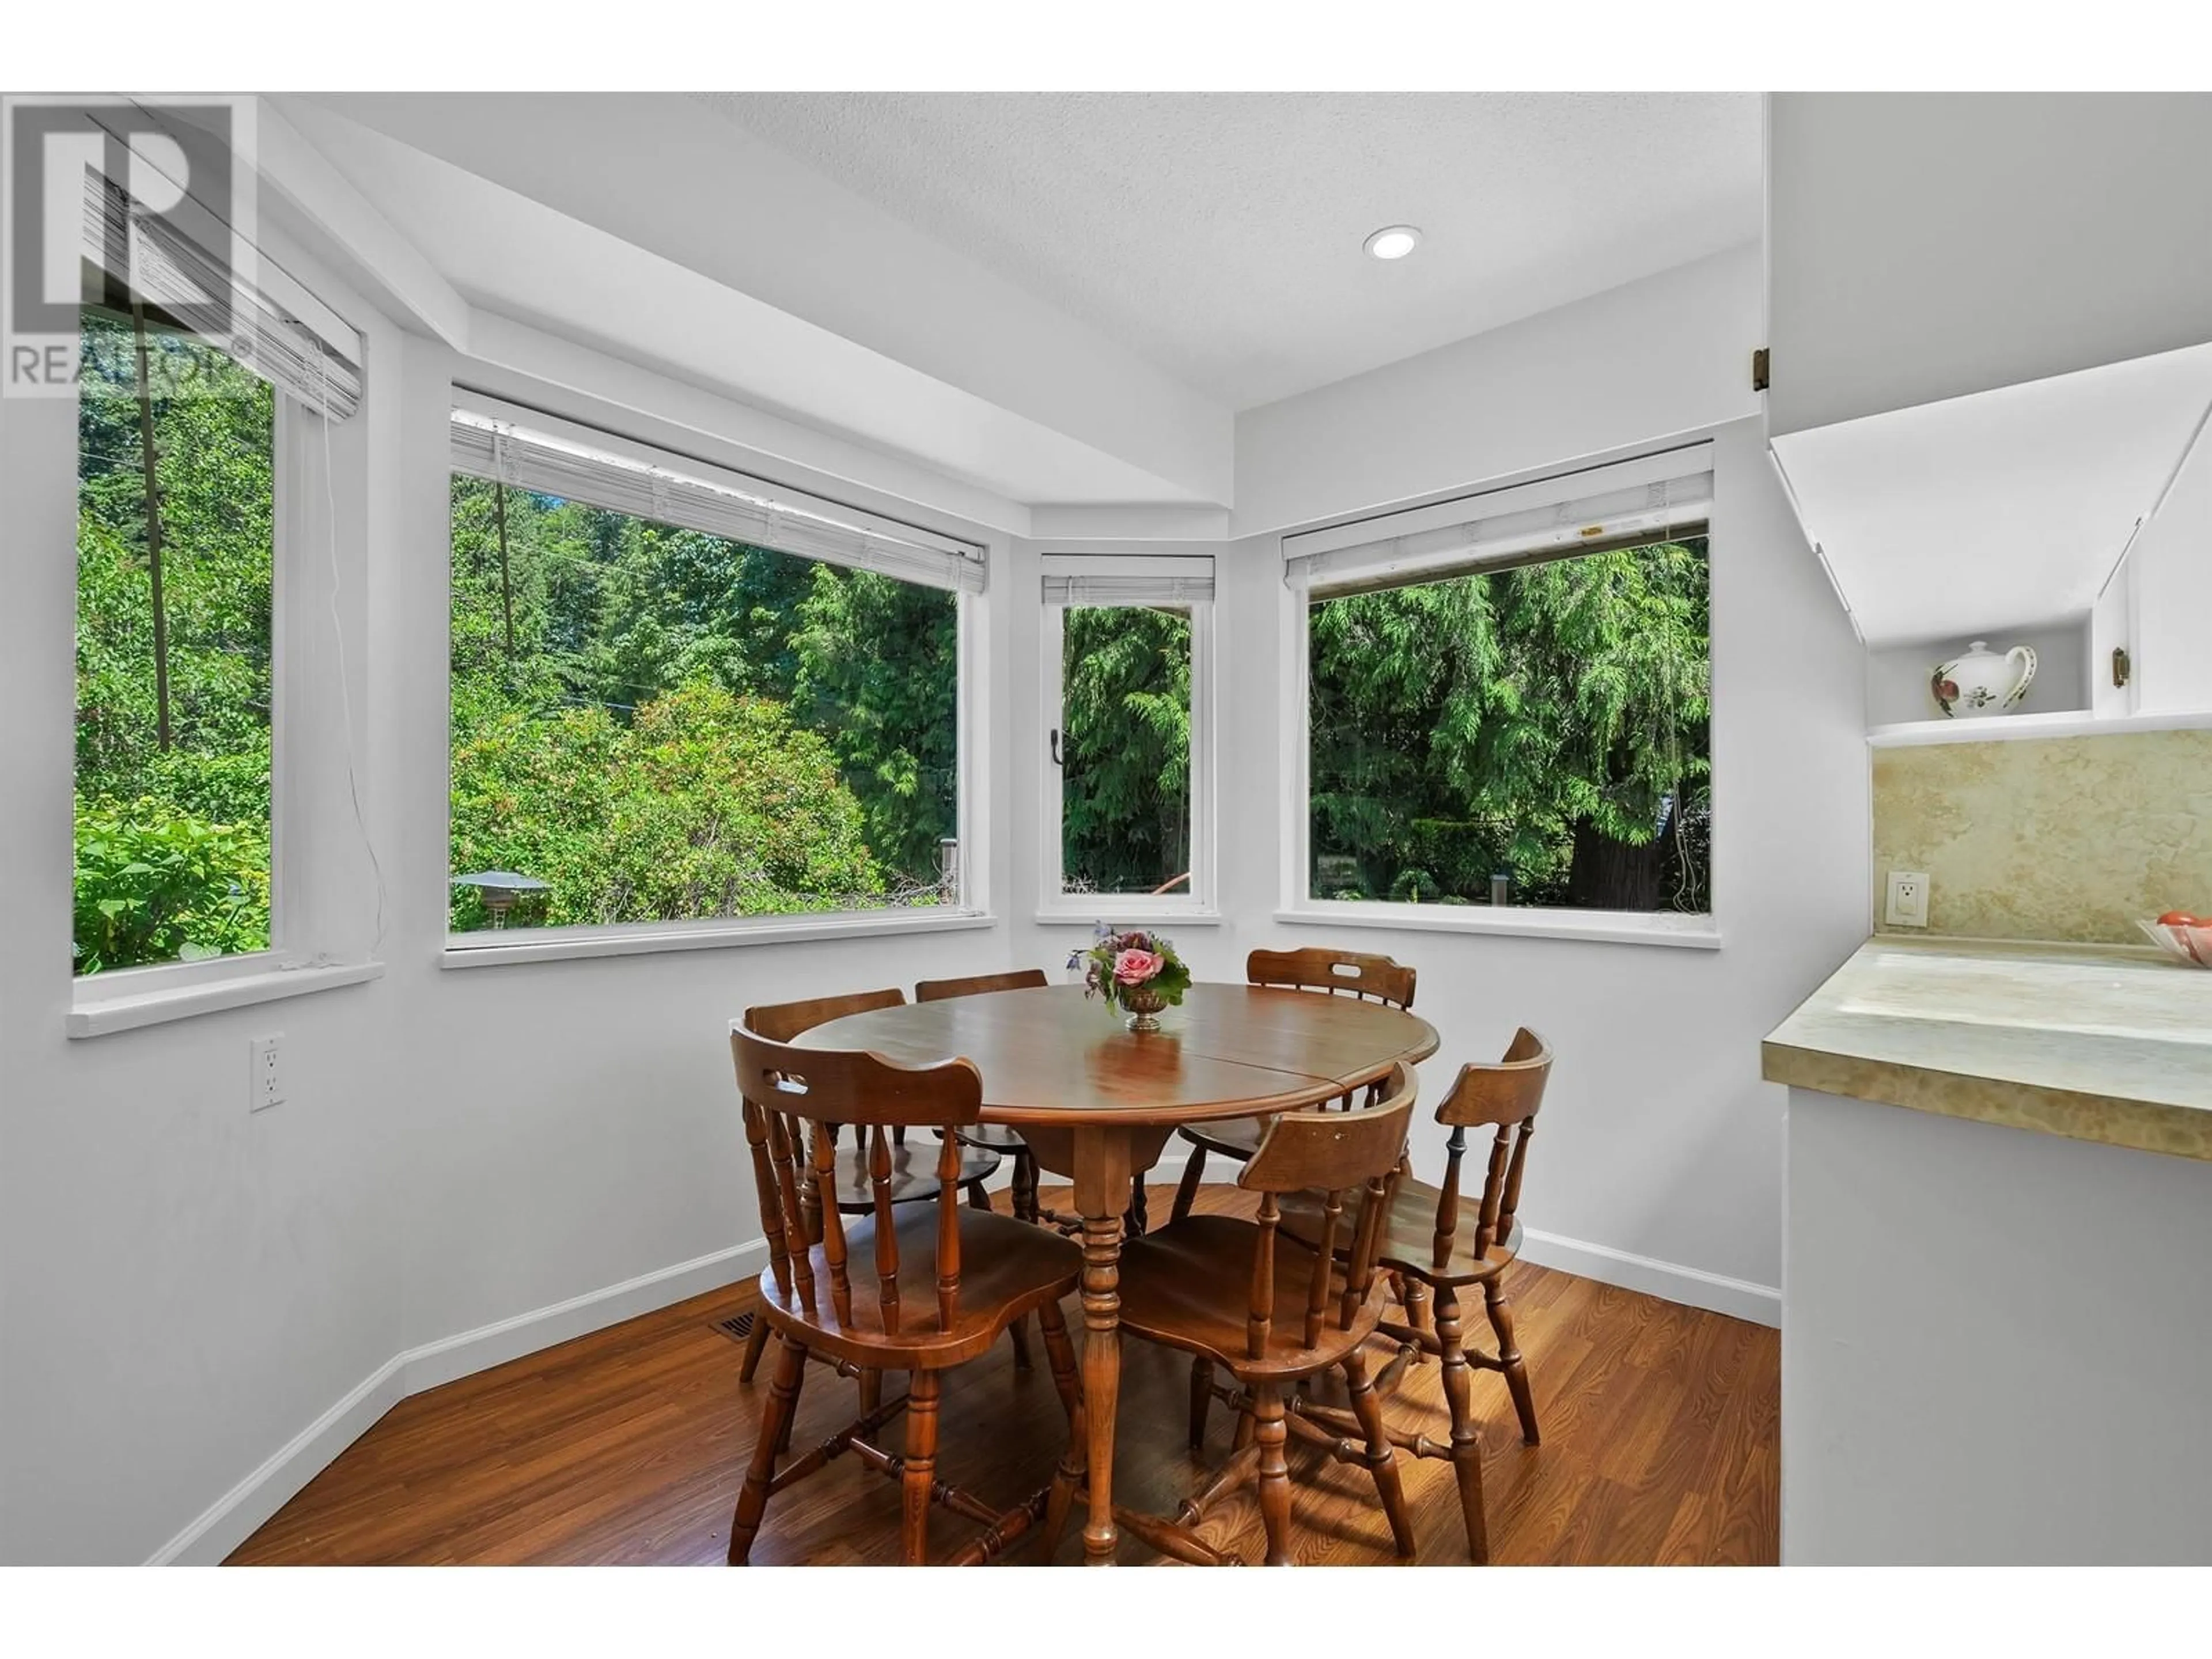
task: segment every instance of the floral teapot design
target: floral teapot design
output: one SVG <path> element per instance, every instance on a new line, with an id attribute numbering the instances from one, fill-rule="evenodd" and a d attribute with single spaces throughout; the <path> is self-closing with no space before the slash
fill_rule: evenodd
<path id="1" fill-rule="evenodd" d="M 1985 641 L 1972 641 L 1966 653 L 1935 668 L 1930 681 L 1931 693 L 1946 716 L 1968 719 L 2004 713 L 2017 705 L 2026 696 L 2036 673 L 2037 656 L 2033 648 L 2021 644 L 2001 654 L 1990 650 Z"/>

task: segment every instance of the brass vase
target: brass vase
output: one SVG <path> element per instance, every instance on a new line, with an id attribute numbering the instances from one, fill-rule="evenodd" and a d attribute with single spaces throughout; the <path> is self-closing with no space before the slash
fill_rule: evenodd
<path id="1" fill-rule="evenodd" d="M 1120 1006 L 1127 1015 L 1126 1029 L 1133 1033 L 1154 1032 L 1161 1029 L 1158 1016 L 1168 1005 L 1159 992 L 1146 987 L 1131 987 L 1123 989 L 1119 997 Z"/>

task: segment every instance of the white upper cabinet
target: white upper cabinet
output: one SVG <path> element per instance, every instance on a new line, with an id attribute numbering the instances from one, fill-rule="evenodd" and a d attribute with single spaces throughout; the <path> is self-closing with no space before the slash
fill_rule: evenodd
<path id="1" fill-rule="evenodd" d="M 2212 402 L 2212 94 L 1774 94 L 1769 100 L 1768 434 L 1806 529 L 1869 647 L 1897 647 L 2070 628 L 2088 672 L 2061 707 L 2134 714 L 2204 694 L 2180 689 L 2169 647 L 2153 646 L 2146 601 L 2203 612 L 2212 524 L 2193 529 L 2181 470 Z M 2121 709 L 2102 686 L 2113 643 L 2129 647 L 2147 676 Z M 2165 550 L 2193 544 L 2196 565 Z"/>
<path id="2" fill-rule="evenodd" d="M 1770 434 L 1781 434 L 2212 341 L 2212 94 L 1772 94 L 1768 101 Z"/>

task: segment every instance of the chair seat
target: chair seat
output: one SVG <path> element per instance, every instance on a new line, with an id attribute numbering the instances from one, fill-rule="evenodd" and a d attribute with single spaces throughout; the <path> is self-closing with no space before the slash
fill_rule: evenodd
<path id="1" fill-rule="evenodd" d="M 956 1365 L 985 1352 L 1006 1327 L 1045 1302 L 1056 1302 L 1075 1291 L 1082 1267 L 1081 1249 L 1053 1231 L 994 1212 L 963 1207 L 957 1210 L 961 1273 L 957 1314 L 950 1330 L 939 1330 L 937 1281 L 937 1209 L 912 1208 L 896 1216 L 895 1228 L 899 1259 L 899 1322 L 896 1330 L 885 1331 L 875 1270 L 876 1222 L 866 1217 L 846 1228 L 847 1269 L 852 1289 L 850 1320 L 841 1320 L 834 1305 L 828 1261 L 822 1245 L 809 1251 L 816 1306 L 808 1310 L 799 1296 L 796 1278 L 788 1295 L 778 1287 L 772 1269 L 759 1279 L 760 1308 L 772 1328 L 805 1346 L 876 1370 L 933 1370 Z"/>
<path id="2" fill-rule="evenodd" d="M 1317 1346 L 1296 1346 L 1303 1334 L 1312 1254 L 1292 1239 L 1277 1238 L 1272 1351 L 1267 1358 L 1255 1360 L 1246 1354 L 1252 1270 L 1258 1227 L 1249 1221 L 1215 1215 L 1193 1215 L 1124 1245 L 1120 1272 L 1121 1325 L 1127 1331 L 1213 1359 L 1246 1380 L 1295 1378 L 1333 1367 L 1361 1346 L 1381 1318 L 1388 1283 L 1380 1277 L 1347 1331 L 1336 1328 L 1341 1290 L 1331 1295 Z"/>
<path id="3" fill-rule="evenodd" d="M 1467 1285 L 1491 1279 L 1516 1258 L 1522 1232 L 1517 1218 L 1506 1240 L 1494 1243 L 1480 1258 L 1473 1251 L 1480 1196 L 1463 1197 L 1449 1250 L 1439 1260 L 1436 1250 L 1435 1229 L 1440 1188 L 1407 1177 L 1401 1181 L 1383 1224 L 1384 1233 L 1377 1259 L 1382 1267 L 1434 1284 Z M 1318 1243 L 1323 1216 L 1321 1195 L 1304 1192 L 1281 1199 L 1281 1233 L 1310 1248 Z M 1339 1252 L 1349 1247 L 1357 1208 L 1348 1203 L 1337 1227 L 1336 1243 Z"/>
<path id="4" fill-rule="evenodd" d="M 1027 1146 L 1019 1130 L 1003 1125 L 977 1123 L 958 1127 L 952 1131 L 954 1138 L 965 1146 L 1010 1155 L 1024 1151 Z"/>
<path id="5" fill-rule="evenodd" d="M 1273 1114 L 1252 1117 L 1211 1121 L 1184 1126 L 1180 1132 L 1182 1137 L 1207 1152 L 1242 1162 L 1249 1160 L 1255 1153 L 1273 1119 Z"/>
<path id="6" fill-rule="evenodd" d="M 890 1201 L 898 1206 L 934 1198 L 939 1191 L 937 1164 L 941 1142 L 932 1139 L 891 1146 Z M 840 1212 L 863 1215 L 873 1209 L 873 1190 L 866 1145 L 841 1145 L 837 1154 L 836 1203 Z M 963 1186 L 987 1179 L 996 1172 L 1002 1160 L 997 1152 L 978 1148 L 964 1149 L 955 1185 Z"/>

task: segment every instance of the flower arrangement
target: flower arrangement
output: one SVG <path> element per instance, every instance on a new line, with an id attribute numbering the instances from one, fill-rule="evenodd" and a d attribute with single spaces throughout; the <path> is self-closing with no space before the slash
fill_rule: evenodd
<path id="1" fill-rule="evenodd" d="M 1140 930 L 1117 932 L 1102 921 L 1097 925 L 1091 948 L 1072 952 L 1067 963 L 1069 969 L 1083 969 L 1086 996 L 1101 996 L 1109 1008 L 1128 1015 L 1127 1025 L 1133 1032 L 1158 1030 L 1158 1014 L 1164 1006 L 1179 1005 L 1192 981 L 1191 973 L 1166 938 Z"/>

